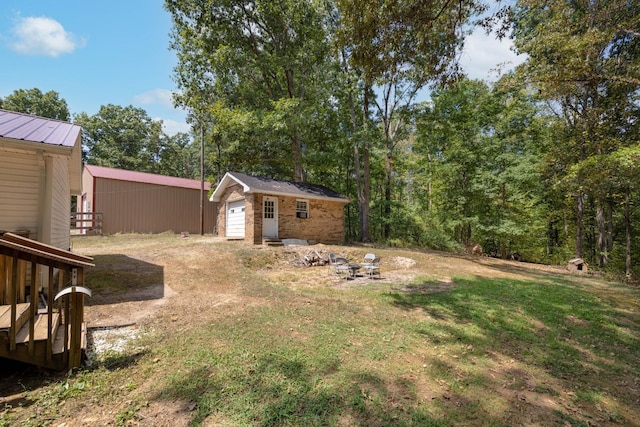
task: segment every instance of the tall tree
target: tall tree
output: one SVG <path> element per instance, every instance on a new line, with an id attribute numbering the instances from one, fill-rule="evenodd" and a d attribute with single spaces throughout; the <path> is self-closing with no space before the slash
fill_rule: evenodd
<path id="1" fill-rule="evenodd" d="M 511 88 L 507 90 L 500 89 L 503 85 L 490 89 L 485 83 L 465 79 L 449 88 L 434 91 L 431 107 L 426 109 L 418 122 L 418 136 L 414 149 L 422 157 L 421 180 L 427 182 L 431 191 L 424 210 L 450 230 L 456 241 L 467 247 L 472 241 L 481 243 L 490 253 L 504 257 L 511 251 L 525 252 L 531 257 L 538 252 L 534 249 L 544 237 L 543 216 L 544 211 L 541 207 L 537 152 L 535 148 L 539 144 L 541 125 L 536 118 L 537 110 L 530 96 L 524 91 Z"/>
<path id="2" fill-rule="evenodd" d="M 69 121 L 70 115 L 66 100 L 60 98 L 58 93 L 54 91 L 50 91 L 43 93 L 39 88 L 27 89 L 29 90 L 21 89 L 15 90 L 12 94 L 8 95 L 4 100 L 0 100 L 0 107 L 8 110 L 25 113 L 58 120 Z"/>
<path id="3" fill-rule="evenodd" d="M 518 0 L 513 15 L 515 45 L 520 52 L 527 53 L 529 58 L 522 68 L 530 83 L 538 88 L 542 96 L 549 100 L 549 107 L 565 124 L 563 147 L 574 156 L 566 159 L 567 167 L 585 161 L 591 157 L 607 155 L 620 148 L 622 140 L 610 132 L 615 129 L 626 128 L 633 122 L 627 113 L 633 103 L 631 98 L 640 85 L 640 33 L 640 6 L 638 2 L 623 0 L 583 0 L 567 1 Z M 576 228 L 576 256 L 584 256 L 585 202 L 588 196 L 594 200 L 596 208 L 598 263 L 603 266 L 607 261 L 606 193 L 597 189 L 598 182 L 581 181 L 574 188 Z"/>
<path id="4" fill-rule="evenodd" d="M 338 32 L 338 40 L 343 51 L 349 53 L 349 60 L 363 81 L 363 126 L 369 126 L 371 108 L 375 108 L 383 130 L 385 153 L 385 215 L 387 219 L 383 236 L 388 237 L 390 233 L 391 195 L 394 158 L 397 144 L 405 138 L 407 110 L 414 101 L 417 93 L 428 84 L 446 81 L 458 74 L 457 52 L 464 38 L 463 27 L 469 23 L 470 18 L 485 12 L 486 6 L 482 1 L 468 0 L 453 2 L 446 0 L 410 1 L 387 0 L 383 1 L 361 0 L 337 0 L 342 24 Z M 368 212 L 369 196 L 369 180 L 367 168 L 372 141 L 366 140 L 363 145 L 362 154 L 365 170 L 360 179 L 359 203 L 361 212 Z M 363 214 L 363 239 L 368 240 L 368 219 Z M 372 96 L 372 88 L 379 88 L 381 92 L 380 100 Z M 354 155 L 358 156 L 360 152 L 356 146 Z"/>
<path id="5" fill-rule="evenodd" d="M 254 130 L 262 132 L 261 145 L 255 150 L 264 165 L 271 166 L 271 176 L 284 175 L 298 181 L 305 180 L 303 148 L 316 142 L 307 131 L 317 119 L 314 101 L 317 97 L 316 91 L 321 90 L 327 52 L 326 36 L 322 22 L 323 16 L 317 2 L 309 0 L 187 0 L 166 0 L 165 7 L 172 14 L 174 24 L 171 47 L 178 53 L 179 63 L 175 70 L 175 77 L 181 92 L 176 101 L 192 110 L 195 117 L 210 117 L 207 111 L 209 106 L 221 101 L 230 109 L 250 112 L 260 126 Z M 246 140 L 246 144 L 255 144 L 255 140 Z"/>
<path id="6" fill-rule="evenodd" d="M 154 172 L 156 165 L 159 161 L 159 143 L 162 133 L 161 122 L 152 120 L 143 109 L 131 106 L 123 107 L 110 104 L 101 106 L 97 114 L 90 116 L 85 113 L 81 113 L 75 117 L 75 121 L 83 127 L 83 144 L 86 150 L 86 161 L 90 164 L 139 171 Z"/>

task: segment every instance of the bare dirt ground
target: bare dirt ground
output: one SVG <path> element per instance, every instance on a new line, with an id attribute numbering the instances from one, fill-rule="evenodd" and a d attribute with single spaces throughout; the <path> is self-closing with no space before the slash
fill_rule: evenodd
<path id="1" fill-rule="evenodd" d="M 140 328 L 169 330 L 175 334 L 209 322 L 217 315 L 228 315 L 266 302 L 260 295 L 242 291 L 245 285 L 229 245 L 233 245 L 233 251 L 246 249 L 249 255 L 243 262 L 262 272 L 265 279 L 286 283 L 293 288 L 310 286 L 340 288 L 370 285 L 372 280 L 364 277 L 348 280 L 336 279 L 326 266 L 296 267 L 297 262 L 311 251 L 326 254 L 333 252 L 339 253 L 354 261 L 361 261 L 363 254 L 376 250 L 365 247 L 328 246 L 269 248 L 260 249 L 237 242 L 226 242 L 210 237 L 193 236 L 185 239 L 172 235 L 159 238 L 142 238 L 117 246 L 117 236 L 111 240 L 95 237 L 74 241 L 74 251 L 95 257 L 96 266 L 86 276 L 116 275 L 123 280 L 119 289 L 97 289 L 88 302 L 85 315 L 90 334 L 90 355 L 107 350 L 116 350 L 127 341 L 136 339 Z M 484 257 L 462 256 L 432 252 L 413 252 L 385 250 L 381 275 L 385 282 L 407 292 L 446 292 L 452 288 L 452 276 L 475 276 L 512 278 L 516 279 L 538 275 L 540 280 L 559 274 L 569 274 L 562 268 L 512 262 Z M 152 403 L 139 411 L 139 425 L 189 425 L 191 408 L 169 403 Z M 99 403 L 86 402 L 85 407 L 71 412 L 60 411 L 63 415 L 52 424 L 60 427 L 95 425 L 113 425 L 115 408 L 102 407 Z M 20 373 L 0 372 L 0 407 L 6 405 L 18 406 L 24 398 L 24 392 L 17 383 Z M 417 277 L 429 278 L 431 287 L 406 286 Z M 516 392 L 505 389 L 503 393 L 513 393 L 512 399 L 521 399 Z M 207 425 L 218 425 L 215 421 Z"/>

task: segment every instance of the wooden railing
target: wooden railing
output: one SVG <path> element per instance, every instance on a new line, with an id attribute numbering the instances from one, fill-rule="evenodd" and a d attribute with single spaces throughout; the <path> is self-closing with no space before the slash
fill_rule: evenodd
<path id="1" fill-rule="evenodd" d="M 95 234 L 100 235 L 102 234 L 102 225 L 103 213 L 99 212 L 71 212 L 70 218 L 70 222 L 71 230 L 80 231 L 82 235 L 89 231 L 95 232 Z"/>
<path id="2" fill-rule="evenodd" d="M 82 352 L 86 347 L 84 321 L 84 295 L 90 295 L 90 291 L 84 287 L 84 267 L 94 266 L 91 258 L 76 254 L 10 233 L 0 231 L 0 357 L 3 357 L 54 369 L 68 369 L 81 366 Z"/>

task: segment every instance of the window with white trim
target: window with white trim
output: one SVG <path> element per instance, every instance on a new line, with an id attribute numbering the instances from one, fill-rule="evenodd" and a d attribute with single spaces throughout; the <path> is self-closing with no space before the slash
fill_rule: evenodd
<path id="1" fill-rule="evenodd" d="M 309 217 L 309 204 L 307 200 L 296 200 L 296 217 L 299 218 L 304 219 L 308 219 Z"/>

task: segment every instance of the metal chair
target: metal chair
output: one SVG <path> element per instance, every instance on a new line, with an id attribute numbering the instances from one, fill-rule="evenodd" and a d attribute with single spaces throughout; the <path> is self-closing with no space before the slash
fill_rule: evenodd
<path id="1" fill-rule="evenodd" d="M 368 265 L 371 265 L 372 261 L 376 258 L 375 254 L 371 253 L 368 253 L 364 255 L 363 263 L 362 261 L 361 265 L 364 267 Z"/>
<path id="2" fill-rule="evenodd" d="M 374 257 L 371 261 L 371 262 L 363 264 L 363 267 L 365 272 L 368 276 L 372 280 L 376 274 L 380 277 L 380 258 L 378 257 Z"/>
<path id="3" fill-rule="evenodd" d="M 346 258 L 338 256 L 333 253 L 329 253 L 329 265 L 330 271 L 332 270 L 334 275 L 339 277 L 342 276 L 346 279 L 350 276 L 350 269 L 349 264 Z"/>

